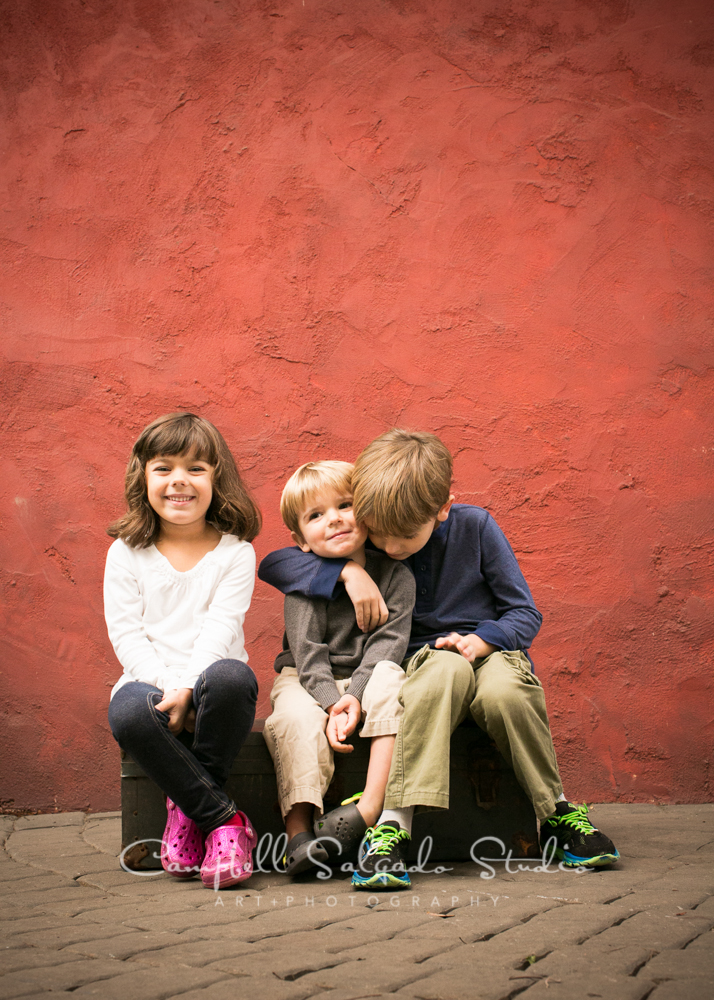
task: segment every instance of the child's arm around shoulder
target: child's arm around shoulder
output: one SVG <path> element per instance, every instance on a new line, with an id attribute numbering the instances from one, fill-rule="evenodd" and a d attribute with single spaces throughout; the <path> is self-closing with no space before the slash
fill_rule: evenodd
<path id="1" fill-rule="evenodd" d="M 350 691 L 361 697 L 376 663 L 385 660 L 401 664 L 405 657 L 411 632 L 412 616 L 416 594 L 416 583 L 413 575 L 406 565 L 392 560 L 381 552 L 370 553 L 372 565 L 377 564 L 381 570 L 382 590 L 388 609 L 388 620 L 372 632 L 365 642 L 361 664 L 354 673 L 350 685 Z"/>
<path id="2" fill-rule="evenodd" d="M 263 558 L 258 569 L 258 578 L 279 590 L 284 594 L 300 593 L 308 597 L 317 597 L 331 600 L 335 595 L 335 589 L 347 560 L 343 559 L 328 559 L 320 557 L 311 552 L 303 552 L 298 546 L 277 549 Z"/>
<path id="3" fill-rule="evenodd" d="M 125 542 L 118 539 L 111 544 L 107 554 L 104 578 L 104 611 L 108 634 L 118 660 L 126 673 L 133 679 L 163 689 L 166 668 L 148 637 L 142 623 L 143 603 L 139 582 L 140 558 Z"/>
<path id="4" fill-rule="evenodd" d="M 388 607 L 388 620 L 376 628 L 367 639 L 363 649 L 362 660 L 350 679 L 349 691 L 331 709 L 326 732 L 330 745 L 337 751 L 348 754 L 353 748 L 344 741 L 355 730 L 361 715 L 361 700 L 376 663 L 386 660 L 398 664 L 404 659 L 409 641 L 416 586 L 413 575 L 405 565 L 393 561 L 381 552 L 375 552 L 368 555 L 372 570 L 379 574 L 381 591 Z"/>
<path id="5" fill-rule="evenodd" d="M 334 599 L 338 583 L 343 583 L 354 606 L 358 627 L 365 633 L 386 622 L 388 611 L 380 590 L 366 571 L 352 560 L 322 558 L 311 552 L 303 552 L 299 547 L 288 547 L 272 552 L 262 560 L 258 569 L 258 578 L 286 594 L 293 593 L 330 600 Z"/>

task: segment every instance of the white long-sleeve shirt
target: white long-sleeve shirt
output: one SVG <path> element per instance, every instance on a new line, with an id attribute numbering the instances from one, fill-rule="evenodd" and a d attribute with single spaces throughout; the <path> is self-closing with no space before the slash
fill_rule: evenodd
<path id="1" fill-rule="evenodd" d="M 255 573 L 255 553 L 251 544 L 233 535 L 223 534 L 215 550 L 207 553 L 191 570 L 178 572 L 154 545 L 142 549 L 132 548 L 118 538 L 110 547 L 107 556 L 104 583 L 105 616 L 109 637 L 124 673 L 112 690 L 110 698 L 128 681 L 141 681 L 165 690 L 180 687 L 193 687 L 200 674 L 215 661 L 224 658 L 248 660 L 244 645 L 243 623 L 253 592 Z"/>

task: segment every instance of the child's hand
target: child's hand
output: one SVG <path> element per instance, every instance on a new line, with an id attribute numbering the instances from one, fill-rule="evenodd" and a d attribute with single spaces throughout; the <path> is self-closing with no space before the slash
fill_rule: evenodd
<path id="1" fill-rule="evenodd" d="M 162 701 L 156 705 L 156 710 L 168 713 L 169 717 L 168 730 L 177 735 L 185 728 L 192 732 L 186 724 L 187 716 L 193 711 L 192 696 L 194 691 L 190 688 L 164 690 Z M 193 722 L 195 728 L 195 713 L 193 714 Z"/>
<path id="2" fill-rule="evenodd" d="M 350 559 L 343 568 L 339 578 L 344 583 L 346 591 L 354 606 L 355 610 L 357 625 L 365 633 L 385 624 L 388 619 L 388 609 L 379 588 L 364 568 Z"/>
<path id="3" fill-rule="evenodd" d="M 447 649 L 459 653 L 472 664 L 475 659 L 486 657 L 498 649 L 474 634 L 468 634 L 463 636 L 453 632 L 448 636 L 437 639 L 435 645 L 436 649 Z"/>
<path id="4" fill-rule="evenodd" d="M 329 716 L 326 731 L 327 739 L 334 751 L 345 753 L 351 753 L 354 749 L 350 744 L 345 745 L 344 741 L 355 729 L 361 718 L 361 705 L 357 698 L 345 693 L 329 710 Z"/>

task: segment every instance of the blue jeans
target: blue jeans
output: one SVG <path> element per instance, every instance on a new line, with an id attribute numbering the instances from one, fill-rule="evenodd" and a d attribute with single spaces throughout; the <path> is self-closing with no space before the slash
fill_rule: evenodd
<path id="1" fill-rule="evenodd" d="M 193 703 L 196 713 L 195 733 L 182 732 L 176 736 L 168 730 L 169 714 L 155 708 L 164 696 L 161 690 L 144 682 L 129 682 L 122 686 L 111 700 L 108 713 L 111 731 L 117 742 L 142 768 L 170 799 L 206 833 L 228 822 L 237 811 L 236 805 L 224 790 L 233 762 L 251 729 L 255 715 L 258 687 L 254 672 L 240 660 L 218 660 L 203 672 L 194 686 Z"/>

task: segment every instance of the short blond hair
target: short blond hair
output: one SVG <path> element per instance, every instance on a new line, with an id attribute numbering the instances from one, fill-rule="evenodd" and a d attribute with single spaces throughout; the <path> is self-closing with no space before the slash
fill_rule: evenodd
<path id="1" fill-rule="evenodd" d="M 352 479 L 355 518 L 359 521 L 369 520 L 369 528 L 379 534 L 401 537 L 411 537 L 425 524 L 432 519 L 449 499 L 452 479 L 452 457 L 445 445 L 433 433 L 413 432 L 395 428 L 378 437 L 360 454 L 355 463 Z"/>
<path id="2" fill-rule="evenodd" d="M 299 526 L 299 518 L 311 500 L 327 488 L 352 496 L 352 479 L 353 465 L 347 462 L 331 460 L 304 463 L 300 466 L 287 481 L 281 497 L 280 512 L 283 520 L 288 529 L 302 538 Z"/>

